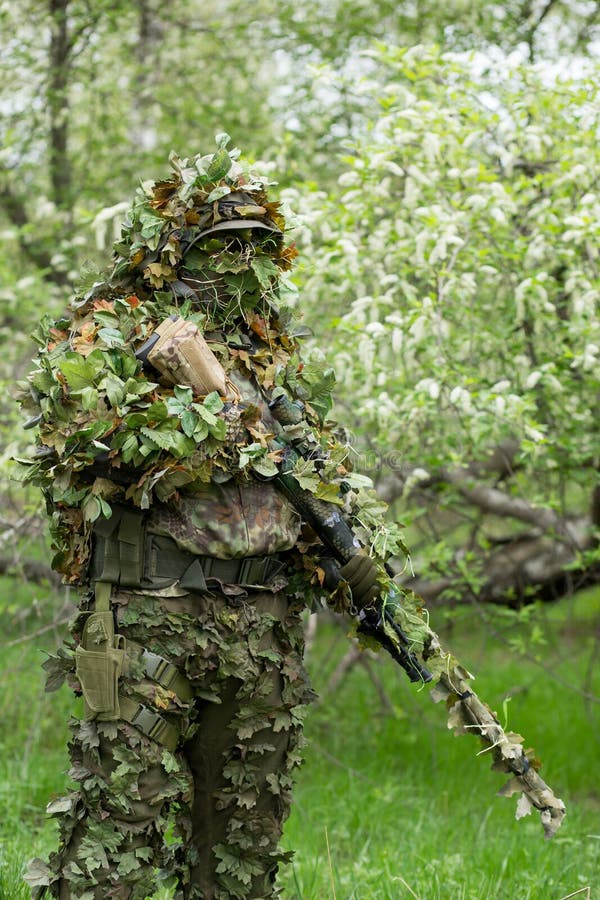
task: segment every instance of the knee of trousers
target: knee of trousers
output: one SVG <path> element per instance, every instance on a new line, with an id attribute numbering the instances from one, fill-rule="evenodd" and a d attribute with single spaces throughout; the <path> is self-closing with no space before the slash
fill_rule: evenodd
<path id="1" fill-rule="evenodd" d="M 102 806 L 117 821 L 141 827 L 150 823 L 158 816 L 167 797 L 172 794 L 170 787 L 172 778 L 157 760 L 160 756 L 161 748 L 148 743 L 145 737 L 139 744 L 128 741 L 119 728 L 119 736 L 115 741 L 101 738 L 97 757 L 93 760 L 87 753 L 85 762 L 90 769 L 104 781 L 103 799 Z"/>
<path id="2" fill-rule="evenodd" d="M 168 777 L 160 767 L 153 767 L 139 775 L 137 782 L 140 800 L 128 797 L 129 812 L 124 812 L 121 806 L 112 802 L 109 795 L 105 804 L 106 809 L 118 820 L 125 823 L 141 826 L 149 823 L 157 817 L 165 801 L 164 797 L 165 789 L 168 784 Z"/>

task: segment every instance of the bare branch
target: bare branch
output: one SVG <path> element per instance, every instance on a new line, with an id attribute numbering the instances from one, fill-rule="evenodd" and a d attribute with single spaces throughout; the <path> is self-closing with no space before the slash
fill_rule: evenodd
<path id="1" fill-rule="evenodd" d="M 547 1 L 537 17 L 531 23 L 527 30 L 524 38 L 529 50 L 529 58 L 531 62 L 533 62 L 535 53 L 534 48 L 535 37 L 538 29 L 552 8 L 552 7 L 556 5 L 557 0 L 547 0 Z"/>
<path id="2" fill-rule="evenodd" d="M 473 484 L 469 469 L 444 470 L 440 474 L 440 480 L 455 486 L 463 498 L 488 513 L 499 516 L 513 518 L 534 526 L 542 531 L 560 535 L 576 547 L 578 547 L 575 531 L 568 520 L 560 516 L 550 508 L 534 507 L 521 498 L 513 497 L 496 488 L 481 484 Z"/>
<path id="3" fill-rule="evenodd" d="M 498 481 L 508 477 L 518 470 L 519 465 L 516 459 L 520 444 L 514 439 L 507 439 L 494 448 L 487 459 L 474 462 L 459 470 L 466 477 L 482 478 L 488 476 L 494 476 Z M 403 494 L 408 481 L 415 470 L 415 466 L 399 467 L 380 478 L 376 478 L 377 492 L 387 503 L 391 503 Z M 419 489 L 435 486 L 446 479 L 441 472 L 437 472 L 424 479 L 419 479 L 418 484 Z"/>
<path id="4" fill-rule="evenodd" d="M 36 584 L 49 585 L 57 587 L 61 584 L 60 576 L 46 563 L 33 560 L 17 560 L 12 556 L 0 556 L 0 575 L 17 575 L 22 576 L 25 580 Z"/>
<path id="5" fill-rule="evenodd" d="M 34 631 L 21 636 L 6 643 L 4 646 L 8 648 L 30 641 L 47 632 L 67 624 L 72 614 L 72 610 L 71 613 L 65 617 L 59 618 L 48 624 Z"/>

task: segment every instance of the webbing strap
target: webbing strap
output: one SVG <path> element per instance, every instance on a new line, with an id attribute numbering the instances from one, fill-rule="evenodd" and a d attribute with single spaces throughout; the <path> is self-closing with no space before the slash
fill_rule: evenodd
<path id="1" fill-rule="evenodd" d="M 172 752 L 176 749 L 179 737 L 179 732 L 177 728 L 169 723 L 153 710 L 129 698 L 119 695 L 120 718 L 128 722 L 143 733 Z"/>
<path id="2" fill-rule="evenodd" d="M 98 520 L 94 525 L 94 548 L 90 570 L 90 580 L 136 587 L 140 587 L 143 569 L 144 541 L 143 512 L 136 510 L 115 506 L 111 518 Z"/>
<path id="3" fill-rule="evenodd" d="M 105 582 L 96 582 L 94 586 L 95 600 L 95 612 L 106 612 L 110 610 L 110 601 L 112 584 Z"/>
<path id="4" fill-rule="evenodd" d="M 179 671 L 177 667 L 161 656 L 146 649 L 135 642 L 127 640 L 127 648 L 141 655 L 145 673 L 149 678 L 159 684 L 167 690 L 174 692 L 181 700 L 187 701 L 193 698 L 193 690 L 191 684 Z"/>
<path id="5" fill-rule="evenodd" d="M 118 533 L 120 573 L 120 584 L 126 586 L 139 586 L 141 582 L 143 566 L 144 533 L 142 525 L 142 514 L 134 510 L 124 510 L 121 516 Z"/>

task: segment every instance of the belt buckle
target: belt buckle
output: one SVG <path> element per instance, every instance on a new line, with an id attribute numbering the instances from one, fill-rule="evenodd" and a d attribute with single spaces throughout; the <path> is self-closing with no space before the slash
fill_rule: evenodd
<path id="1" fill-rule="evenodd" d="M 158 714 L 153 712 L 145 706 L 141 705 L 133 718 L 131 723 L 149 737 L 157 740 L 161 733 L 165 724 L 164 720 Z"/>
<path id="2" fill-rule="evenodd" d="M 265 561 L 265 566 L 263 575 L 264 583 L 267 584 L 273 580 L 285 567 L 285 563 L 277 555 L 268 557 Z"/>
<path id="3" fill-rule="evenodd" d="M 145 649 L 144 650 L 142 656 L 145 666 L 145 671 L 149 678 L 166 687 L 165 680 L 169 683 L 172 679 L 172 673 L 167 671 L 170 669 L 175 669 L 175 667 L 161 656 Z"/>

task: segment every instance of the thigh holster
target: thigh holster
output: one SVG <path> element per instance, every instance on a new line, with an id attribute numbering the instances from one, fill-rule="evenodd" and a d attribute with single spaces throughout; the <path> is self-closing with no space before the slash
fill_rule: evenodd
<path id="1" fill-rule="evenodd" d="M 111 611 L 97 611 L 88 616 L 84 629 L 80 646 L 76 648 L 76 673 L 81 686 L 85 704 L 85 715 L 87 719 L 115 720 L 120 718 L 118 687 L 118 680 L 123 671 L 125 663 L 125 638 L 115 634 L 113 615 Z"/>

